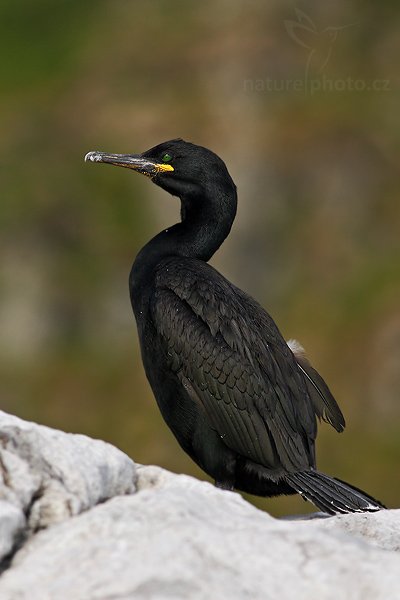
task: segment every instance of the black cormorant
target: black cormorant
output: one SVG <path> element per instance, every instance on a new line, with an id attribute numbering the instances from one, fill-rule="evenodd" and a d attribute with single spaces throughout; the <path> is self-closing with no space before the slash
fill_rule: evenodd
<path id="1" fill-rule="evenodd" d="M 251 297 L 236 287 L 207 263 L 228 235 L 236 214 L 237 200 L 236 188 L 223 160 L 206 148 L 178 139 L 160 144 L 139 155 L 89 152 L 84 160 L 122 166 L 146 175 L 156 184 L 181 200 L 181 222 L 159 233 L 138 254 L 132 268 L 129 281 L 131 302 L 136 319 L 145 371 L 163 416 L 181 446 L 203 470 L 213 478 L 218 487 L 238 490 L 262 496 L 298 493 L 329 514 L 382 509 L 382 504 L 355 487 L 317 471 L 315 464 L 315 441 L 317 430 L 317 417 L 328 422 L 339 432 L 344 429 L 345 422 L 341 411 L 323 379 L 312 367 L 297 344 L 286 343 L 270 315 Z"/>

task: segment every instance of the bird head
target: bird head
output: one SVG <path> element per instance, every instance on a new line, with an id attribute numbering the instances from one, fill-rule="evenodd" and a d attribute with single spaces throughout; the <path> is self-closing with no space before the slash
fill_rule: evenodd
<path id="1" fill-rule="evenodd" d="M 106 163 L 127 168 L 148 176 L 153 182 L 173 195 L 182 198 L 193 198 L 197 196 L 203 196 L 212 187 L 236 189 L 224 163 L 215 153 L 205 148 L 185 141 L 181 139 L 174 139 L 162 143 L 140 154 L 113 154 L 96 151 L 89 152 L 85 157 L 85 161 Z"/>

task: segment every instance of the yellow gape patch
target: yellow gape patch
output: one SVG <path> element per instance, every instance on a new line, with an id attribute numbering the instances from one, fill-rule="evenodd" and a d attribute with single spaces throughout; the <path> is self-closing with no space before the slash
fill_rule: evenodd
<path id="1" fill-rule="evenodd" d="M 154 165 L 158 173 L 163 172 L 170 172 L 174 171 L 174 169 L 172 165 L 168 164 L 160 163 L 162 164 L 156 164 Z"/>

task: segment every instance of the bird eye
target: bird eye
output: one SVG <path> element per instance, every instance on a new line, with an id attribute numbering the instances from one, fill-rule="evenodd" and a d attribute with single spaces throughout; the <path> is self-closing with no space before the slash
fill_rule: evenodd
<path id="1" fill-rule="evenodd" d="M 165 162 L 170 162 L 172 160 L 172 156 L 170 154 L 166 153 L 162 156 L 162 161 Z"/>

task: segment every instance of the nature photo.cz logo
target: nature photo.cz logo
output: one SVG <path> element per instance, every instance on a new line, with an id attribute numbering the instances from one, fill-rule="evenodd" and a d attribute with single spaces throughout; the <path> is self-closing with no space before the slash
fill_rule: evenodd
<path id="1" fill-rule="evenodd" d="M 284 23 L 288 35 L 299 45 L 308 50 L 308 55 L 305 68 L 305 80 L 307 80 L 310 72 L 322 73 L 332 55 L 333 47 L 339 36 L 339 32 L 354 25 L 330 26 L 323 29 L 319 30 L 314 23 L 311 18 L 302 11 L 296 8 L 297 21 L 291 20 L 285 20 Z"/>
<path id="2" fill-rule="evenodd" d="M 262 79 L 244 80 L 244 91 L 269 92 L 300 92 L 313 95 L 318 92 L 390 91 L 390 80 L 378 79 L 371 80 L 359 79 L 351 77 L 331 79 L 327 77 L 324 71 L 333 53 L 335 47 L 343 31 L 355 26 L 356 23 L 323 27 L 318 27 L 312 19 L 304 12 L 296 8 L 295 12 L 297 19 L 293 20 L 288 19 L 283 22 L 286 31 L 290 38 L 300 47 L 304 49 L 305 59 L 304 77 L 292 79 L 276 79 L 268 78 Z"/>

